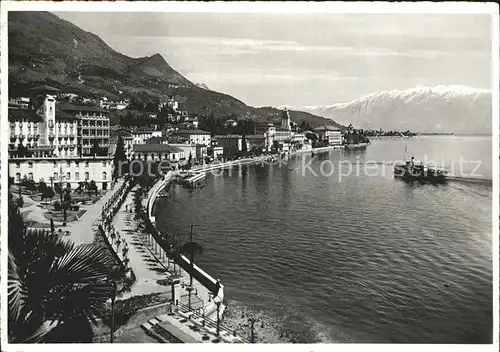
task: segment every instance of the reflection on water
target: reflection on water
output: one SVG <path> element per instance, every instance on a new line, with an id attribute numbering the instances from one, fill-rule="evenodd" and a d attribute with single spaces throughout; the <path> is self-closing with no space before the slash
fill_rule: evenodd
<path id="1" fill-rule="evenodd" d="M 487 183 L 451 182 L 448 186 L 400 182 L 389 173 L 371 177 L 361 174 L 341 178 L 301 174 L 301 157 L 292 157 L 287 165 L 249 165 L 207 179 L 207 187 L 193 192 L 175 188 L 170 199 L 158 201 L 157 220 L 160 228 L 168 232 L 185 232 L 190 221 L 196 224 L 196 240 L 203 244 L 205 251 L 198 261 L 202 267 L 224 283 L 229 304 L 226 319 L 237 325 L 241 311 L 258 311 L 269 324 L 269 333 L 260 337 L 269 342 L 283 341 L 318 342 L 377 342 L 488 343 L 492 336 L 492 285 L 491 186 Z M 322 161 L 329 160 L 335 163 L 346 159 L 359 162 L 393 159 L 404 150 L 404 144 L 414 154 L 427 152 L 432 157 L 451 160 L 468 151 L 463 157 L 484 159 L 480 171 L 491 179 L 491 138 L 444 138 L 397 141 L 375 141 L 362 153 L 339 151 L 317 155 L 310 167 L 318 173 Z"/>

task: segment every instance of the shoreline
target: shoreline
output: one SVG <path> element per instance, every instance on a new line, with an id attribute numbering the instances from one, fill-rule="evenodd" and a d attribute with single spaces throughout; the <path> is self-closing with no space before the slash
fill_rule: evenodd
<path id="1" fill-rule="evenodd" d="M 212 298 L 207 300 L 209 302 L 203 309 L 208 318 L 216 312 L 216 304 L 213 299 L 221 302 L 220 309 L 221 317 L 225 309 L 225 305 L 222 303 L 224 299 L 224 288 L 223 284 L 201 269 L 198 265 L 194 264 L 192 276 L 193 276 L 193 281 L 195 281 L 204 288 L 206 292 L 203 292 L 203 296 L 210 297 Z M 147 196 L 143 200 L 143 205 L 146 210 L 148 218 L 156 230 L 156 218 L 153 212 L 155 203 L 159 195 L 164 189 L 170 185 L 176 175 L 176 173 L 169 171 L 162 179 L 158 180 L 148 192 Z M 181 255 L 178 265 L 189 274 L 190 273 L 191 265 L 189 259 L 183 255 Z"/>
<path id="2" fill-rule="evenodd" d="M 277 157 L 282 158 L 282 156 L 278 154 L 274 154 L 266 156 L 260 156 L 249 158 L 240 159 L 236 160 L 213 164 L 209 164 L 205 166 L 201 166 L 195 167 L 186 172 L 205 172 L 220 168 L 220 169 L 224 169 L 229 168 L 235 166 L 265 162 L 267 160 L 272 159 Z M 330 146 L 311 149 L 294 151 L 295 152 L 285 153 L 284 157 L 286 157 L 304 154 L 311 153 L 311 154 L 328 152 L 335 150 L 343 150 L 345 146 L 341 145 L 339 146 Z"/>

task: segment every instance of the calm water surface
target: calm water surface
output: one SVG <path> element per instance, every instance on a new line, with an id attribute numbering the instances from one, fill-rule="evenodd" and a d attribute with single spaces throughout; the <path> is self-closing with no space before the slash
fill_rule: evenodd
<path id="1" fill-rule="evenodd" d="M 310 165 L 318 175 L 322 162 L 329 159 L 336 168 L 340 161 L 348 160 L 362 167 L 369 159 L 378 163 L 369 171 L 377 176 L 366 176 L 362 172 L 338 179 L 338 169 L 329 177 L 301 172 L 311 156 L 292 157 L 286 165 L 256 165 L 237 167 L 218 176 L 208 176 L 205 189 L 191 191 L 177 187 L 172 189 L 171 197 L 158 202 L 156 212 L 160 229 L 167 232 L 187 232 L 189 221 L 196 224 L 196 240 L 203 244 L 206 252 L 197 260 L 203 269 L 223 281 L 229 309 L 264 311 L 271 325 L 281 324 L 281 329 L 304 342 L 342 342 L 489 343 L 492 338 L 492 191 L 490 183 L 453 182 L 439 186 L 406 183 L 393 178 L 391 166 L 383 163 L 403 158 L 404 146 L 408 145 L 408 156 L 435 161 L 449 168 L 455 160 L 482 161 L 474 177 L 491 180 L 491 137 L 421 137 L 409 140 L 376 140 L 363 152 L 334 151 L 316 156 Z M 472 172 L 478 162 L 464 165 L 464 172 Z M 343 163 L 339 171 L 347 173 Z"/>

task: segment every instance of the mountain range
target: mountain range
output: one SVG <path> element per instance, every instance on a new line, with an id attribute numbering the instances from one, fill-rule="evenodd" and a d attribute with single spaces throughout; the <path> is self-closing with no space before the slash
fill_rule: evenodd
<path id="1" fill-rule="evenodd" d="M 392 130 L 409 130 L 417 132 L 430 132 L 464 134 L 492 134 L 492 97 L 490 91 L 460 86 L 437 86 L 435 87 L 419 87 L 403 90 L 384 91 L 370 94 L 350 102 L 325 106 L 307 106 L 299 107 L 281 106 L 280 108 L 296 109 L 332 119 L 345 126 L 351 123 L 358 128 Z"/>
<path id="2" fill-rule="evenodd" d="M 96 35 L 85 31 L 49 12 L 8 12 L 8 24 L 9 96 L 23 96 L 29 93 L 29 89 L 40 84 L 51 85 L 65 92 L 72 92 L 95 97 L 105 96 L 111 99 L 133 98 L 149 101 L 163 98 L 171 94 L 179 95 L 185 98 L 187 112 L 199 115 L 213 115 L 219 118 L 248 118 L 260 121 L 276 121 L 281 117 L 281 111 L 272 107 L 258 108 L 252 107 L 229 95 L 209 90 L 205 84 L 196 85 L 172 68 L 160 54 L 138 58 L 129 57 L 115 51 Z M 327 123 L 332 124 L 331 120 L 301 111 L 290 111 L 291 120 L 299 124 L 303 121 L 315 126 Z"/>

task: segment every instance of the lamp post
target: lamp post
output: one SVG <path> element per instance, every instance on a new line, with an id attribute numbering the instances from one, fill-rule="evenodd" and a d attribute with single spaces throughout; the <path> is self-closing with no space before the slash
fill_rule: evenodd
<path id="1" fill-rule="evenodd" d="M 191 223 L 189 224 L 190 228 L 190 242 L 193 242 L 193 231 L 194 223 Z"/>

